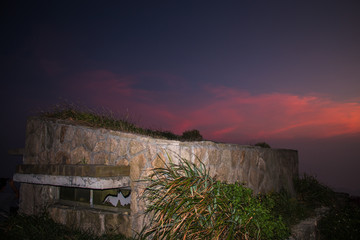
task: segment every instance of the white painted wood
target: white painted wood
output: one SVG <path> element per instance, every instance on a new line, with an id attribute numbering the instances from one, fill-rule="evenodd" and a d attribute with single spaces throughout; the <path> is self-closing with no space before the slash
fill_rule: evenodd
<path id="1" fill-rule="evenodd" d="M 130 177 L 126 176 L 111 177 L 101 178 L 90 177 L 70 176 L 51 175 L 33 174 L 25 174 L 15 173 L 13 179 L 14 181 L 19 182 L 36 184 L 47 185 L 59 186 L 72 187 L 82 188 L 99 189 L 104 189 L 123 188 L 130 189 Z"/>

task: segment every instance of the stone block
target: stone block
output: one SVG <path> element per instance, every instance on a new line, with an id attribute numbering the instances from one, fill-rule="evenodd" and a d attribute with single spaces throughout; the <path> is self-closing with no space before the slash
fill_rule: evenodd
<path id="1" fill-rule="evenodd" d="M 171 161 L 176 164 L 179 162 L 180 150 L 180 146 L 177 144 L 171 144 L 167 145 L 161 145 L 159 148 L 159 153 L 162 153 L 166 160 L 166 162 L 170 162 Z"/>
<path id="2" fill-rule="evenodd" d="M 212 148 L 208 150 L 208 153 L 209 163 L 211 166 L 215 166 L 220 163 L 220 161 L 221 157 L 220 152 L 218 149 Z"/>
<path id="3" fill-rule="evenodd" d="M 165 162 L 164 159 L 162 159 L 158 154 L 153 161 L 151 163 L 153 168 L 161 168 L 165 166 Z"/>
<path id="4" fill-rule="evenodd" d="M 250 168 L 249 175 L 249 182 L 248 182 L 250 187 L 255 191 L 253 192 L 257 192 L 259 188 L 259 176 L 258 171 L 259 173 L 258 169 L 254 168 Z"/>
<path id="5" fill-rule="evenodd" d="M 96 134 L 94 132 L 92 129 L 90 130 L 91 129 L 84 131 L 83 140 L 83 144 L 84 148 L 88 151 L 95 151 L 96 145 L 98 143 Z"/>
<path id="6" fill-rule="evenodd" d="M 204 164 L 208 164 L 208 150 L 205 148 L 198 147 L 194 147 L 193 150 L 191 157 L 192 158 L 190 158 L 186 160 L 190 160 L 194 163 L 197 163 L 198 161 L 199 160 L 203 162 Z"/>
<path id="7" fill-rule="evenodd" d="M 93 153 L 90 163 L 93 164 L 102 164 L 109 163 L 110 159 L 110 157 L 109 153 L 105 152 L 96 152 L 98 153 Z"/>
<path id="8" fill-rule="evenodd" d="M 132 232 L 131 231 L 130 219 L 129 215 L 118 214 L 114 213 L 106 213 L 108 214 L 104 214 L 104 227 L 105 225 L 104 233 L 112 233 L 117 234 L 115 233 L 120 233 L 128 237 L 131 237 Z"/>
<path id="9" fill-rule="evenodd" d="M 71 143 L 72 139 L 74 138 L 75 132 L 75 127 L 68 125 L 64 125 L 68 127 L 64 137 L 64 143 Z"/>
<path id="10" fill-rule="evenodd" d="M 101 221 L 99 212 L 93 211 L 87 210 L 89 211 L 78 211 L 77 213 L 79 216 L 79 218 L 77 222 L 77 227 L 81 228 L 86 231 L 95 233 L 96 235 L 96 229 L 100 227 L 98 226 L 101 226 Z"/>
<path id="11" fill-rule="evenodd" d="M 79 128 L 75 128 L 74 131 L 74 135 L 72 139 L 71 138 L 72 147 L 75 148 L 83 145 L 84 136 L 84 132 L 83 129 Z"/>
<path id="12" fill-rule="evenodd" d="M 266 163 L 263 158 L 260 157 L 259 159 L 258 157 L 257 166 L 260 171 L 266 171 Z"/>
<path id="13" fill-rule="evenodd" d="M 158 157 L 157 148 L 157 146 L 153 144 L 147 144 L 147 154 L 148 158 L 150 161 L 153 160 Z"/>
<path id="14" fill-rule="evenodd" d="M 106 141 L 98 141 L 100 142 L 96 142 L 94 147 L 92 151 L 95 152 L 109 152 L 109 149 L 107 143 L 106 145 Z"/>
<path id="15" fill-rule="evenodd" d="M 191 147 L 186 145 L 180 145 L 180 154 L 181 158 L 189 160 L 192 160 L 193 162 L 192 158 L 194 158 L 194 155 L 191 150 Z"/>
<path id="16" fill-rule="evenodd" d="M 90 153 L 83 148 L 85 147 L 80 146 L 78 147 L 77 147 L 70 153 L 71 159 L 71 164 L 89 163 L 90 161 Z"/>
<path id="17" fill-rule="evenodd" d="M 140 179 L 141 173 L 144 170 L 146 162 L 146 159 L 143 153 L 132 158 L 132 159 L 130 163 L 130 175 L 131 181 L 136 181 Z"/>
<path id="18" fill-rule="evenodd" d="M 241 158 L 241 151 L 238 149 L 233 149 L 231 152 L 231 167 L 234 168 L 238 168 L 236 167 L 240 164 Z"/>
<path id="19" fill-rule="evenodd" d="M 120 143 L 120 139 L 112 137 L 109 137 L 107 140 L 107 144 L 109 145 L 109 149 L 110 153 L 115 153 L 119 151 L 118 148 L 119 150 Z"/>
<path id="20" fill-rule="evenodd" d="M 116 166 L 129 166 L 130 163 L 129 162 L 127 159 L 121 158 L 122 159 L 118 159 L 114 162 Z"/>
<path id="21" fill-rule="evenodd" d="M 45 136 L 46 136 L 45 139 L 45 148 L 46 150 L 50 150 L 53 146 L 55 138 L 55 130 L 53 126 L 51 125 L 53 124 L 48 123 L 46 124 L 45 133 L 46 131 Z"/>
<path id="22" fill-rule="evenodd" d="M 129 152 L 131 156 L 135 155 L 141 152 L 146 148 L 143 143 L 133 140 L 131 142 L 130 140 L 129 147 Z"/>
<path id="23" fill-rule="evenodd" d="M 32 184 L 22 183 L 20 187 L 20 192 L 19 190 L 20 195 L 19 206 L 19 213 L 27 215 L 31 215 L 35 214 L 34 207 L 35 207 L 34 196 L 33 186 Z"/>
<path id="24" fill-rule="evenodd" d="M 59 138 L 60 143 L 63 143 L 65 140 L 65 136 L 67 131 L 69 127 L 67 126 L 63 126 L 65 125 L 61 126 L 60 126 L 59 130 L 60 128 L 60 130 L 58 138 Z"/>
<path id="25" fill-rule="evenodd" d="M 28 136 L 25 143 L 25 159 L 27 158 L 36 157 L 41 151 L 41 143 L 37 137 L 33 135 L 29 136 Z"/>

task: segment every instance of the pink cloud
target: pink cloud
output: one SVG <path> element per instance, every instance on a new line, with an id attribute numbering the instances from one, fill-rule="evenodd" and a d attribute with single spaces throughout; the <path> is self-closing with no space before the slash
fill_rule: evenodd
<path id="1" fill-rule="evenodd" d="M 360 132 L 360 103 L 356 102 L 338 102 L 325 97 L 313 94 L 308 96 L 280 93 L 270 93 L 266 94 L 252 95 L 244 91 L 222 87 L 218 88 L 212 88 L 206 87 L 207 92 L 210 93 L 206 104 L 190 106 L 187 110 L 179 106 L 179 109 L 169 109 L 166 111 L 177 112 L 178 119 L 172 117 L 173 124 L 171 125 L 171 129 L 181 132 L 188 129 L 198 128 L 207 139 L 222 141 L 229 141 L 259 139 L 286 139 L 303 137 L 312 138 L 323 138 L 352 133 L 356 133 Z"/>
<path id="2" fill-rule="evenodd" d="M 97 70 L 81 73 L 73 76 L 65 82 L 65 86 L 66 92 L 76 99 L 81 99 L 92 106 L 103 107 L 112 111 L 121 113 L 125 111 L 129 111 L 130 118 L 134 118 L 135 122 L 143 126 L 153 128 L 165 130 L 174 130 L 178 125 L 185 126 L 190 124 L 183 121 L 177 116 L 178 112 L 174 110 L 179 108 L 175 100 L 179 99 L 178 95 L 179 89 L 176 85 L 176 81 L 181 79 L 168 74 L 154 73 L 145 73 L 134 75 L 123 75 L 104 70 Z M 140 88 L 141 84 L 148 81 L 147 77 L 155 78 L 165 86 L 169 86 L 172 90 L 162 92 L 159 85 L 159 90 L 148 90 Z M 186 87 L 183 83 L 180 83 L 182 89 Z"/>
<path id="3" fill-rule="evenodd" d="M 213 132 L 213 134 L 215 137 L 216 138 L 220 137 L 227 134 L 235 131 L 236 130 L 236 126 L 234 127 L 230 127 L 218 130 Z"/>
<path id="4" fill-rule="evenodd" d="M 85 92 L 89 101 L 96 105 L 116 110 L 129 109 L 131 113 L 141 117 L 140 123 L 142 126 L 172 131 L 180 135 L 184 130 L 199 129 L 205 138 L 217 141 L 235 141 L 257 139 L 286 139 L 303 137 L 312 138 L 322 138 L 360 132 L 360 105 L 359 101 L 339 102 L 323 96 L 314 94 L 302 96 L 293 94 L 281 93 L 272 93 L 253 95 L 245 91 L 233 88 L 207 86 L 195 96 L 187 96 L 186 87 L 181 89 L 171 86 L 167 89 L 144 90 L 138 87 L 137 82 L 141 85 L 142 75 L 131 75 L 125 76 L 106 71 L 94 71 L 79 75 L 69 84 L 69 88 L 75 93 Z M 176 83 L 175 78 L 164 74 L 156 74 L 163 79 L 163 83 L 170 82 L 172 86 Z M 192 100 L 184 103 L 186 97 Z"/>
<path id="5" fill-rule="evenodd" d="M 316 96 L 301 96 L 289 94 L 275 93 L 253 95 L 232 89 L 223 87 L 209 90 L 216 97 L 200 110 L 192 112 L 193 119 L 197 119 L 195 124 L 200 127 L 202 124 L 216 126 L 223 126 L 212 129 L 208 127 L 207 133 L 211 137 L 219 138 L 225 140 L 233 135 L 244 136 L 248 138 L 288 138 L 305 137 L 316 138 L 329 137 L 344 134 L 360 132 L 360 103 L 354 102 L 337 102 L 327 98 Z"/>

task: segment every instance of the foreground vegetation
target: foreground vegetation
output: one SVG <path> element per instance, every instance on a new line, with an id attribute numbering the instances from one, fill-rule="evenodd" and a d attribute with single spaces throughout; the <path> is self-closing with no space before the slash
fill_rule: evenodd
<path id="1" fill-rule="evenodd" d="M 289 230 L 284 223 L 281 216 L 271 212 L 275 204 L 271 197 L 254 197 L 252 191 L 240 184 L 229 184 L 223 183 L 209 176 L 208 172 L 204 165 L 200 160 L 195 164 L 180 158 L 177 163 L 171 162 L 163 168 L 156 168 L 146 181 L 150 183 L 144 194 L 145 200 L 149 203 L 147 207 L 147 213 L 152 216 L 150 225 L 145 227 L 141 235 L 144 238 L 150 237 L 156 239 L 283 239 L 289 235 Z"/>
<path id="2" fill-rule="evenodd" d="M 143 179 L 149 184 L 143 196 L 147 202 L 147 214 L 152 217 L 150 224 L 143 229 L 138 238 L 142 239 L 148 237 L 155 239 L 204 239 L 277 240 L 286 239 L 290 234 L 290 228 L 301 220 L 313 215 L 316 208 L 326 205 L 330 209 L 327 215 L 318 224 L 322 240 L 360 239 L 360 207 L 353 204 L 347 199 L 340 201 L 337 195 L 329 188 L 319 183 L 314 177 L 306 175 L 294 180 L 296 197 L 285 191 L 275 192 L 264 195 L 254 195 L 252 190 L 239 183 L 231 184 L 220 182 L 210 176 L 207 170 L 199 159 L 195 164 L 180 158 L 176 163 L 171 162 L 163 168 L 156 168 L 148 179 Z M 1 223 L 0 234 L 0 239 L 58 239 L 115 240 L 128 239 L 120 235 L 111 235 L 95 236 L 89 232 L 84 232 L 78 229 L 70 229 L 54 222 L 45 215 L 37 216 L 26 216 L 16 215 Z M 203 139 L 198 130 L 186 131 L 180 136 L 167 131 L 159 131 L 140 128 L 128 121 L 115 119 L 109 112 L 102 114 L 92 111 L 79 109 L 75 106 L 59 106 L 54 110 L 41 113 L 42 117 L 68 120 L 93 127 L 99 127 L 162 138 L 186 141 L 197 141 Z M 255 146 L 270 148 L 267 143 L 259 143 Z"/>
<path id="3" fill-rule="evenodd" d="M 326 186 L 320 184 L 316 178 L 305 174 L 301 178 L 295 179 L 294 184 L 296 196 L 291 195 L 285 191 L 276 192 L 260 195 L 253 195 L 253 191 L 238 183 L 232 184 L 222 183 L 209 176 L 208 171 L 199 159 L 197 163 L 191 163 L 183 159 L 178 159 L 176 164 L 171 162 L 163 168 L 156 168 L 146 181 L 150 184 L 145 191 L 144 197 L 148 203 L 147 212 L 152 217 L 150 224 L 143 229 L 141 236 L 145 238 L 150 236 L 155 239 L 232 239 L 249 240 L 286 239 L 290 234 L 291 227 L 302 220 L 315 215 L 315 209 L 328 206 L 329 212 L 320 222 L 319 227 L 321 239 L 357 239 L 360 235 L 360 209 L 358 205 L 352 205 L 348 198 L 339 199 L 338 194 Z"/>
<path id="4" fill-rule="evenodd" d="M 349 197 L 345 197 L 342 201 L 338 201 L 335 206 L 331 208 L 327 215 L 321 219 L 318 225 L 319 230 L 321 234 L 321 240 L 358 240 L 360 237 L 360 207 L 359 203 L 353 202 Z"/>
<path id="5" fill-rule="evenodd" d="M 295 197 L 284 191 L 276 192 L 255 196 L 251 190 L 238 183 L 230 184 L 220 182 L 210 176 L 203 163 L 199 160 L 195 163 L 191 163 L 184 159 L 179 158 L 176 163 L 171 162 L 163 168 L 156 168 L 146 180 L 149 184 L 143 196 L 147 202 L 147 213 L 152 217 L 149 226 L 145 226 L 140 236 L 143 238 L 150 237 L 154 239 L 223 239 L 256 240 L 263 239 L 280 240 L 289 237 L 291 227 L 302 220 L 315 215 L 315 209 L 328 206 L 329 212 L 319 223 L 320 239 L 324 240 L 359 239 L 360 233 L 360 206 L 351 203 L 349 197 L 339 198 L 339 195 L 326 186 L 320 184 L 316 178 L 305 174 L 300 178 L 294 180 Z"/>
<path id="6" fill-rule="evenodd" d="M 70 240 L 131 240 L 121 235 L 111 235 L 111 234 L 100 236 L 93 235 L 91 232 L 85 232 L 81 230 L 77 229 L 71 229 L 63 225 L 56 223 L 45 214 L 38 216 L 26 216 L 18 215 L 9 217 L 6 221 L 0 224 L 0 239 L 17 240 L 65 240 L 63 239 Z"/>
<path id="7" fill-rule="evenodd" d="M 313 215 L 315 207 L 328 206 L 330 210 L 321 220 L 318 225 L 321 236 L 320 240 L 352 240 L 359 239 L 360 233 L 360 206 L 352 203 L 348 197 L 344 196 L 340 198 L 332 190 L 321 184 L 313 177 L 305 175 L 295 181 L 295 186 L 297 193 L 296 198 L 284 191 L 262 195 L 253 196 L 252 191 L 240 184 L 225 184 L 210 178 L 202 165 L 195 165 L 185 162 L 178 164 L 171 164 L 162 169 L 156 169 L 150 178 L 151 182 L 144 197 L 152 201 L 148 206 L 148 213 L 155 213 L 153 220 L 149 226 L 143 230 L 139 238 L 151 236 L 155 239 L 177 239 L 185 236 L 185 239 L 213 239 L 217 236 L 221 239 L 286 239 L 290 232 L 290 227 L 301 220 Z M 89 232 L 69 228 L 54 222 L 47 215 L 33 216 L 15 215 L 0 223 L 0 239 L 18 240 L 22 239 L 35 240 L 49 239 L 88 240 L 131 240 L 121 235 L 110 235 L 96 236 Z M 170 180 L 163 179 L 166 175 Z M 161 194 L 155 194 L 155 189 Z"/>

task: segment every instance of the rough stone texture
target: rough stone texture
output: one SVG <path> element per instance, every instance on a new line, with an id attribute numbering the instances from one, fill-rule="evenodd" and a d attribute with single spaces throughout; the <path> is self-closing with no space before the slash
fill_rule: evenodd
<path id="1" fill-rule="evenodd" d="M 55 202 L 58 198 L 58 191 L 57 187 L 53 186 L 45 185 L 36 185 L 32 184 L 22 183 L 20 187 L 20 199 L 19 203 L 20 207 L 19 212 L 25 214 L 29 215 L 38 214 L 42 213 L 47 207 Z"/>
<path id="2" fill-rule="evenodd" d="M 142 179 L 148 175 L 152 168 L 163 166 L 164 162 L 172 161 L 176 163 L 179 157 L 186 159 L 198 164 L 197 158 L 201 160 L 209 169 L 210 174 L 218 179 L 229 183 L 240 182 L 253 189 L 254 193 L 274 191 L 279 191 L 282 187 L 292 193 L 294 192 L 292 179 L 298 175 L 298 155 L 296 150 L 272 149 L 232 144 L 216 143 L 208 141 L 194 142 L 183 142 L 153 138 L 139 135 L 75 125 L 68 121 L 60 120 L 44 120 L 37 118 L 30 118 L 27 123 L 24 159 L 24 164 L 97 164 L 113 166 L 125 165 L 130 167 L 130 184 L 132 192 L 131 205 L 131 214 L 129 218 L 129 229 L 139 232 L 146 221 L 143 215 L 146 206 L 140 197 L 145 186 L 136 180 Z M 20 209 L 29 214 L 37 213 L 50 199 L 53 203 L 55 198 L 41 198 L 33 192 L 25 188 L 36 187 L 46 192 L 49 186 L 23 184 L 24 191 L 20 205 Z M 60 214 L 58 218 L 67 218 Z M 28 201 L 23 199 L 32 199 Z"/>
<path id="3" fill-rule="evenodd" d="M 50 216 L 57 222 L 66 225 L 70 227 L 80 228 L 84 230 L 92 232 L 95 234 L 99 235 L 107 233 L 113 233 L 115 234 L 120 233 L 126 236 L 131 236 L 130 215 L 127 213 L 115 213 L 93 209 L 87 208 L 80 208 L 74 209 L 74 207 L 67 206 L 58 204 L 53 205 L 49 206 L 48 211 Z"/>
<path id="4" fill-rule="evenodd" d="M 327 207 L 323 207 L 316 210 L 316 215 L 313 217 L 306 219 L 302 221 L 298 224 L 292 227 L 291 232 L 292 233 L 289 239 L 287 240 L 315 240 L 319 239 L 319 234 L 317 229 L 317 225 L 319 221 L 325 214 L 329 209 Z"/>

